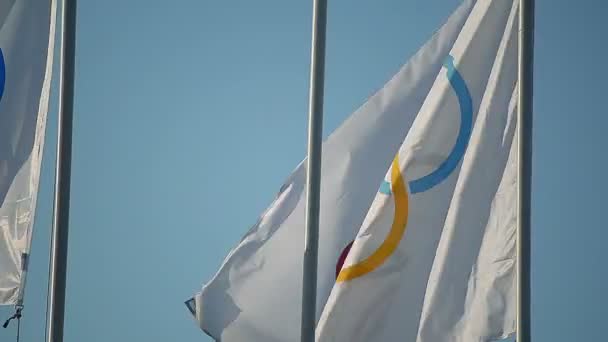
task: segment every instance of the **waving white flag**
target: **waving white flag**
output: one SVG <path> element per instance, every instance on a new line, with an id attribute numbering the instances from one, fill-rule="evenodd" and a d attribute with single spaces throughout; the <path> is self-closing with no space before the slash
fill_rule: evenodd
<path id="1" fill-rule="evenodd" d="M 55 2 L 48 0 L 0 0 L 0 205 L 0 305 L 19 304 L 22 299 L 34 217 L 43 149 L 51 76 L 55 21 Z"/>
<path id="2" fill-rule="evenodd" d="M 321 205 L 320 220 L 317 317 L 319 317 L 336 279 L 336 271 L 340 266 L 345 249 L 357 234 L 381 183 L 386 170 L 426 99 L 437 76 L 442 73 L 442 65 L 463 28 L 474 2 L 468 1 L 459 7 L 443 26 L 385 87 L 376 94 L 337 129 L 323 145 Z M 300 329 L 304 233 L 306 164 L 302 162 L 286 182 L 277 198 L 256 224 L 230 253 L 216 275 L 188 304 L 203 330 L 216 339 L 225 342 L 266 342 L 297 341 L 300 337 Z"/>
<path id="3" fill-rule="evenodd" d="M 516 114 L 518 0 L 479 0 L 474 6 L 432 87 L 411 129 L 400 148 L 352 246 L 325 307 L 317 329 L 317 340 L 321 342 L 380 342 L 407 341 L 430 342 L 468 342 L 489 341 L 505 337 L 514 332 L 515 310 L 516 152 Z"/>

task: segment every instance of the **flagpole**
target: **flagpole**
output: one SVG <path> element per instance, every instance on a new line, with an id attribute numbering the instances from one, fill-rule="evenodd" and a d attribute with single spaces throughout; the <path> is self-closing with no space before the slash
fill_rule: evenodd
<path id="1" fill-rule="evenodd" d="M 316 313 L 317 268 L 320 200 L 321 164 L 324 84 L 325 54 L 327 4 L 327 0 L 313 0 L 313 19 L 310 79 L 309 102 L 309 112 L 307 178 L 306 228 L 304 254 L 301 329 L 301 342 L 315 342 Z"/>
<path id="2" fill-rule="evenodd" d="M 67 268 L 70 193 L 71 171 L 72 133 L 74 86 L 76 15 L 77 0 L 63 0 L 62 13 L 62 26 L 61 54 L 60 61 L 61 65 L 57 145 L 57 151 L 55 189 L 51 251 L 48 308 L 48 321 L 47 342 L 62 342 L 64 333 L 65 296 Z"/>
<path id="3" fill-rule="evenodd" d="M 531 186 L 532 164 L 532 135 L 533 113 L 533 68 L 534 28 L 534 0 L 520 0 L 519 33 L 519 62 L 518 131 L 519 142 L 518 151 L 519 156 L 518 171 L 518 203 L 517 270 L 518 282 L 517 291 L 517 342 L 531 342 Z"/>

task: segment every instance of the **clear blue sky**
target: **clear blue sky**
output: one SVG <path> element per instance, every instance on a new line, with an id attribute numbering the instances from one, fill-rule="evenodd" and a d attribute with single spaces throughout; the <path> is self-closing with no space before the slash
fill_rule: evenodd
<path id="1" fill-rule="evenodd" d="M 272 199 L 285 177 L 305 155 L 311 11 L 311 1 L 108 0 L 79 2 L 78 39 L 70 245 L 66 337 L 68 342 L 149 341 L 209 341 L 195 324 L 182 303 L 214 274 L 224 257 Z M 537 9 L 533 209 L 533 336 L 536 341 L 604 341 L 608 291 L 606 203 L 608 156 L 604 151 L 608 121 L 606 105 L 607 53 L 605 16 L 608 3 L 598 0 L 538 0 Z M 325 136 L 392 76 L 456 7 L 460 0 L 329 0 Z M 54 92 L 47 134 L 47 141 L 22 336 L 24 342 L 42 342 L 44 335 L 57 100 Z M 14 328 L 0 330 L 0 341 L 12 341 Z M 13 312 L 0 308 L 0 319 Z"/>

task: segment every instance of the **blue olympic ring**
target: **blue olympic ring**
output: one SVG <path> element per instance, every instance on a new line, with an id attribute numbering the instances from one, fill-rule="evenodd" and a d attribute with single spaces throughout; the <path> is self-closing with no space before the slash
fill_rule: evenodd
<path id="1" fill-rule="evenodd" d="M 447 77 L 458 99 L 460 108 L 461 120 L 459 133 L 454 146 L 452 150 L 442 164 L 435 170 L 429 174 L 415 180 L 409 182 L 410 194 L 420 193 L 429 190 L 443 181 L 456 169 L 466 150 L 471 135 L 472 127 L 473 105 L 471 96 L 465 81 L 454 65 L 454 57 L 448 56 L 443 65 L 447 70 Z M 391 186 L 389 182 L 385 181 L 381 184 L 379 191 L 385 194 L 391 194 Z"/>

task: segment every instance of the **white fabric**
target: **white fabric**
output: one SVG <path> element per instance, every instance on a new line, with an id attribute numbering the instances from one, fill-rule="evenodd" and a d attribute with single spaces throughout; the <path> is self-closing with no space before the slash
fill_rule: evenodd
<path id="1" fill-rule="evenodd" d="M 377 93 L 338 128 L 323 144 L 317 309 L 319 317 L 335 281 L 336 265 L 342 250 L 354 239 L 377 192 L 387 168 L 402 142 L 442 68 L 443 63 L 468 17 L 474 2 L 466 0 L 442 27 L 381 91 Z M 218 272 L 188 304 L 195 315 L 201 328 L 214 338 L 226 342 L 258 342 L 299 341 L 300 329 L 304 232 L 306 163 L 302 162 L 287 180 L 276 199 L 241 241 L 229 254 Z"/>
<path id="2" fill-rule="evenodd" d="M 21 301 L 27 267 L 27 257 L 30 247 L 42 156 L 51 77 L 55 19 L 55 2 L 47 0 L 0 0 L 0 48 L 3 56 L 5 73 L 4 91 L 0 100 L 0 295 L 0 305 L 16 304 Z"/>
<path id="3" fill-rule="evenodd" d="M 507 336 L 515 331 L 515 268 L 516 182 L 516 112 L 518 0 L 478 0 L 452 48 L 445 68 L 439 73 L 414 123 L 385 178 L 391 189 L 391 193 L 378 192 L 357 236 L 340 275 L 331 293 L 317 327 L 317 342 L 382 342 L 405 341 L 432 342 L 467 342 L 490 341 Z M 466 126 L 467 98 L 470 94 L 471 135 L 458 166 L 443 175 L 433 174 L 452 153 L 460 131 Z M 417 180 L 431 174 L 442 181 L 423 187 Z M 398 234 L 400 226 L 406 229 Z M 379 257 L 383 249 L 387 252 Z"/>

